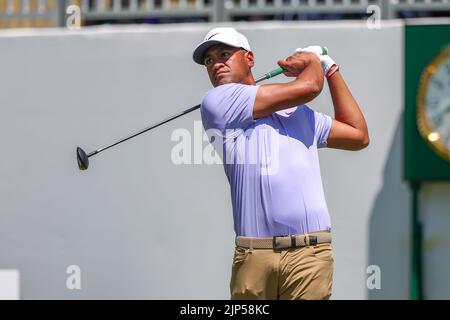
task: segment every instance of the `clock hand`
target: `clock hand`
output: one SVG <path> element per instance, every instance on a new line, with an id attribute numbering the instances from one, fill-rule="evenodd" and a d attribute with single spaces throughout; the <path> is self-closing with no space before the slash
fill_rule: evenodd
<path id="1" fill-rule="evenodd" d="M 435 113 L 429 117 L 431 121 L 435 124 L 436 127 L 440 127 L 442 123 L 443 119 L 443 115 L 450 112 L 450 103 L 449 105 L 443 108 L 439 111 L 432 112 Z"/>
<path id="2" fill-rule="evenodd" d="M 439 128 L 441 125 L 443 120 L 443 116 L 442 118 L 441 114 L 439 114 L 432 116 L 431 119 L 430 119 L 433 124 L 436 128 Z"/>

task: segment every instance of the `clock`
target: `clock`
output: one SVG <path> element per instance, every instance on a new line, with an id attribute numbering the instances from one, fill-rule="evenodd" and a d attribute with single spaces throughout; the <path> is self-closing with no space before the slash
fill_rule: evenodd
<path id="1" fill-rule="evenodd" d="M 403 149 L 404 155 L 403 159 L 404 179 L 410 181 L 450 181 L 450 32 L 450 24 L 435 23 L 431 24 L 425 20 L 412 23 L 405 24 L 404 69 L 404 140 Z"/>
<path id="2" fill-rule="evenodd" d="M 422 137 L 433 151 L 442 158 L 450 162 L 450 45 L 441 51 L 424 69 L 420 78 L 417 97 L 416 118 L 418 129 Z"/>

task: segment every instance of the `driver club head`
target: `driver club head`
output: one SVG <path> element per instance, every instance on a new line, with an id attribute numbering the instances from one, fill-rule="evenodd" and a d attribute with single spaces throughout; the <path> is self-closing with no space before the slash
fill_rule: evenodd
<path id="1" fill-rule="evenodd" d="M 77 147 L 77 158 L 78 166 L 80 170 L 87 170 L 89 166 L 89 161 L 88 157 L 84 151 L 84 150 L 79 147 Z"/>

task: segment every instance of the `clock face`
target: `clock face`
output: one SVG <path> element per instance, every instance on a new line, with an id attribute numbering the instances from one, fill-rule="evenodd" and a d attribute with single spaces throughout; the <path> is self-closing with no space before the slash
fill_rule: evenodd
<path id="1" fill-rule="evenodd" d="M 450 161 L 450 46 L 439 55 L 427 66 L 422 74 L 419 89 L 417 100 L 417 122 L 420 133 L 434 151 L 446 160 Z"/>

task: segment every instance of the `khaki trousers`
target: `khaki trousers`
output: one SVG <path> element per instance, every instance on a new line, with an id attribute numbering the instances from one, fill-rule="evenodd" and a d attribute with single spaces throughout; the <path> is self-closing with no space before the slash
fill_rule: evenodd
<path id="1" fill-rule="evenodd" d="M 332 291 L 333 261 L 332 247 L 331 243 L 324 243 L 313 246 L 307 246 L 282 250 L 266 249 L 250 249 L 236 246 L 233 259 L 230 286 L 232 300 L 258 300 L 262 299 L 273 300 L 310 300 L 329 299 Z"/>

